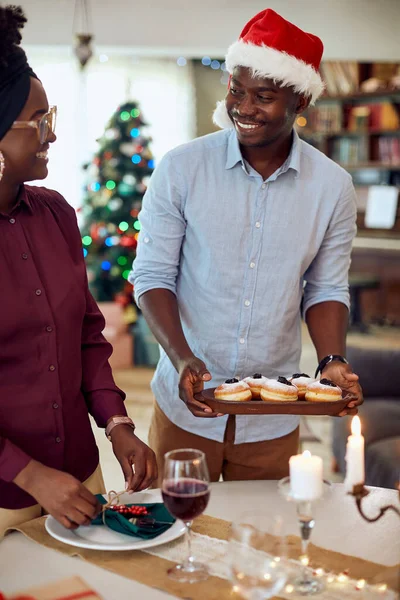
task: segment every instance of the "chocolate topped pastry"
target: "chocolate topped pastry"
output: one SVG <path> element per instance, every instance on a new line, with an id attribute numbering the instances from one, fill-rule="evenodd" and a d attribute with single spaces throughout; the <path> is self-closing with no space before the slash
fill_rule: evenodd
<path id="1" fill-rule="evenodd" d="M 249 386 L 243 381 L 239 381 L 235 378 L 225 380 L 225 383 L 219 386 L 215 389 L 214 394 L 215 399 L 221 400 L 236 401 L 247 401 L 252 399 L 252 394 Z"/>
<path id="2" fill-rule="evenodd" d="M 304 400 L 306 391 L 308 386 L 316 380 L 310 377 L 307 373 L 294 373 L 290 379 L 291 383 L 297 387 L 298 391 L 298 395 L 300 400 Z"/>
<path id="3" fill-rule="evenodd" d="M 244 379 L 244 383 L 245 381 L 249 386 L 251 390 L 253 399 L 256 400 L 260 399 L 260 393 L 263 383 L 268 380 L 260 373 L 255 373 L 252 377 L 248 377 Z"/>
<path id="4" fill-rule="evenodd" d="M 296 401 L 298 398 L 298 392 L 296 386 L 292 384 L 284 377 L 278 377 L 278 380 L 267 379 L 264 383 L 261 389 L 260 396 L 263 401 L 276 401 L 281 402 Z"/>
<path id="5" fill-rule="evenodd" d="M 336 401 L 342 399 L 342 390 L 330 380 L 326 379 L 321 379 L 320 381 L 316 381 L 308 386 L 306 391 L 305 398 L 307 401 L 316 402 L 320 401 L 325 402 Z"/>

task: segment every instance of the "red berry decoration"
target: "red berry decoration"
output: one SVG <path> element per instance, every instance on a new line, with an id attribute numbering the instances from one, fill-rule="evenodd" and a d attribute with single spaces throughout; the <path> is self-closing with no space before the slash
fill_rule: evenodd
<path id="1" fill-rule="evenodd" d="M 148 515 L 149 513 L 146 507 L 142 506 L 134 505 L 129 506 L 127 505 L 114 505 L 110 507 L 110 509 L 122 515 L 127 517 L 136 516 L 141 516 Z"/>

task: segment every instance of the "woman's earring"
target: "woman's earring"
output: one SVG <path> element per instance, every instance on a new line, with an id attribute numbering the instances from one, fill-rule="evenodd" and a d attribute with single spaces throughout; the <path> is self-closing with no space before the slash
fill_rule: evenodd
<path id="1" fill-rule="evenodd" d="M 0 150 L 0 182 L 2 178 L 4 173 L 5 167 L 5 161 L 3 153 Z"/>

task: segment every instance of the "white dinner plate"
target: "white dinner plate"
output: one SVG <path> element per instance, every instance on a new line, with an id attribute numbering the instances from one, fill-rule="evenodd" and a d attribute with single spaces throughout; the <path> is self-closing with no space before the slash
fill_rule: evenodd
<path id="1" fill-rule="evenodd" d="M 90 526 L 82 526 L 74 530 L 68 530 L 51 516 L 48 516 L 45 523 L 46 529 L 50 536 L 66 544 L 87 549 L 100 550 L 120 551 L 127 550 L 140 550 L 164 544 L 173 540 L 181 536 L 185 533 L 185 527 L 182 521 L 178 520 L 166 531 L 153 539 L 145 540 L 125 535 L 114 531 L 106 527 L 94 525 Z M 161 502 L 161 497 L 160 490 L 150 490 L 133 494 L 124 494 L 120 499 L 121 504 Z"/>

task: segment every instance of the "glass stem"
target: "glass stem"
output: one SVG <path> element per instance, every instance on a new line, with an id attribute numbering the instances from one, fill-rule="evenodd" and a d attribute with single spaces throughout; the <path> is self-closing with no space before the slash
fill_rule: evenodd
<path id="1" fill-rule="evenodd" d="M 302 565 L 302 575 L 303 581 L 307 581 L 308 579 L 308 565 L 309 561 L 308 552 L 308 548 L 309 540 L 303 539 L 302 537 L 301 543 Z M 301 521 L 300 525 L 303 533 L 304 524 Z"/>
<path id="2" fill-rule="evenodd" d="M 315 520 L 312 516 L 312 506 L 311 502 L 300 502 L 297 507 L 301 536 L 301 552 L 302 556 L 301 558 L 303 567 L 302 570 L 302 576 L 304 581 L 308 581 L 309 577 L 309 572 L 308 568 L 309 562 L 308 549 L 310 537 L 315 524 Z"/>
<path id="3" fill-rule="evenodd" d="M 194 561 L 194 558 L 192 554 L 192 521 L 187 521 L 189 522 L 185 522 L 186 530 L 186 534 L 188 553 L 186 563 L 188 565 L 192 565 Z"/>

